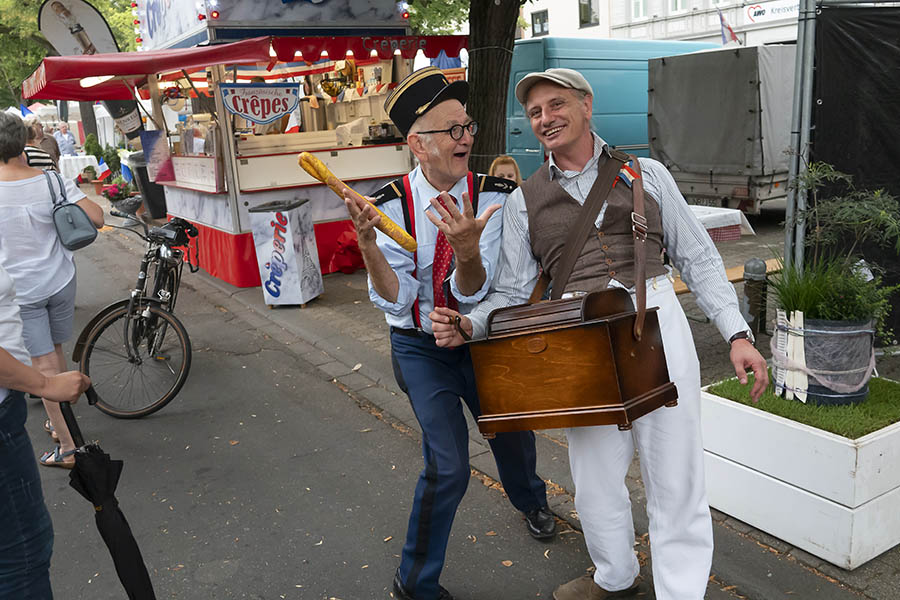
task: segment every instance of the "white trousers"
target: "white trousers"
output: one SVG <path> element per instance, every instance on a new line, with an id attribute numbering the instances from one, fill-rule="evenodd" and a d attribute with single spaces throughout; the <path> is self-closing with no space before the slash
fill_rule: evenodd
<path id="1" fill-rule="evenodd" d="M 567 428 L 570 464 L 576 490 L 575 502 L 590 556 L 596 568 L 594 581 L 606 590 L 615 591 L 627 588 L 640 571 L 634 548 L 634 528 L 630 501 L 625 479 L 636 445 L 646 493 L 654 586 L 657 600 L 703 600 L 711 567 L 713 544 L 711 519 L 705 491 L 703 456 L 700 428 L 700 379 L 699 364 L 689 325 L 668 279 L 659 276 L 653 285 L 648 280 L 647 307 L 657 307 L 669 375 L 678 390 L 678 406 L 670 408 L 662 407 L 636 420 L 631 431 L 619 431 L 616 426 Z"/>

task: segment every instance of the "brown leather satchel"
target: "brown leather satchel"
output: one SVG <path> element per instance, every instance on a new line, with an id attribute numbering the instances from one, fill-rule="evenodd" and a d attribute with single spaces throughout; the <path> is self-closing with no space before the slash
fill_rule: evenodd
<path id="1" fill-rule="evenodd" d="M 539 280 L 527 304 L 495 310 L 489 315 L 486 339 L 470 343 L 482 413 L 477 422 L 483 434 L 522 430 L 616 424 L 621 429 L 630 429 L 634 420 L 659 407 L 677 405 L 677 390 L 669 379 L 656 308 L 646 310 L 645 254 L 644 243 L 647 233 L 640 168 L 636 158 L 633 163 L 639 175 L 633 183 L 634 210 L 632 214 L 635 254 L 637 311 L 627 290 L 608 289 L 569 299 L 560 299 L 575 263 L 622 165 L 630 159 L 628 155 L 611 149 L 611 157 L 603 164 L 565 247 L 549 301 L 539 302 L 551 281 L 545 271 Z"/>

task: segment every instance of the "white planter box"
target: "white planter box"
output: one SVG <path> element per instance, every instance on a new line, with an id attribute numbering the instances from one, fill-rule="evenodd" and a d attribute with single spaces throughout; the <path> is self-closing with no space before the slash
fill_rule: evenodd
<path id="1" fill-rule="evenodd" d="M 719 510 L 842 568 L 853 569 L 900 543 L 900 422 L 855 440 L 842 437 L 713 395 L 704 390 L 701 397 L 707 487 L 710 505 Z"/>

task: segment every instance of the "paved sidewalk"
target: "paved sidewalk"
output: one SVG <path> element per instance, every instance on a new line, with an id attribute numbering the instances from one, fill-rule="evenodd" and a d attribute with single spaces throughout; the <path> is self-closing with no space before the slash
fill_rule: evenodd
<path id="1" fill-rule="evenodd" d="M 389 338 L 382 314 L 369 303 L 364 272 L 349 275 L 337 274 L 325 276 L 325 293 L 302 309 L 295 307 L 268 308 L 263 302 L 261 288 L 239 289 L 201 273 L 193 276 L 186 273 L 182 283 L 290 347 L 292 351 L 334 379 L 334 383 L 363 402 L 377 416 L 418 435 L 418 425 L 405 396 L 398 390 L 391 370 Z M 895 600 L 900 588 L 900 548 L 888 552 L 852 572 L 842 570 L 736 520 L 714 510 L 716 551 L 708 598 L 744 598 L 766 600 L 777 598 L 867 598 Z M 569 473 L 565 437 L 562 431 L 538 431 L 538 471 L 550 483 L 551 509 L 578 530 L 579 526 L 572 499 L 574 487 Z M 713 324 L 702 322 L 702 314 L 690 294 L 681 298 L 688 316 L 697 318 L 691 324 L 700 359 L 704 385 L 734 375 L 727 354 L 728 348 Z M 764 215 L 752 221 L 759 236 L 718 244 L 727 267 L 739 265 L 752 256 L 768 258 L 784 243 L 777 213 Z M 635 545 L 644 557 L 649 553 L 644 492 L 636 459 L 626 480 L 632 493 L 638 540 Z M 470 422 L 470 451 L 472 468 L 496 480 L 496 468 L 487 446 L 474 424 Z M 879 362 L 880 374 L 896 378 L 900 372 L 900 360 L 896 357 Z M 769 337 L 760 336 L 759 347 L 767 357 Z M 769 315 L 774 315 L 774 305 L 770 297 Z"/>

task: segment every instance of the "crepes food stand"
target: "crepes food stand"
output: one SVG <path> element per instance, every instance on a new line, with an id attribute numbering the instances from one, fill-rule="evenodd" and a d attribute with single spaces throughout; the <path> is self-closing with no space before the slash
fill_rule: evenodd
<path id="1" fill-rule="evenodd" d="M 78 57 L 48 57 L 23 84 L 23 96 L 38 99 L 104 100 L 132 98 L 136 92 L 150 103 L 147 127 L 166 128 L 168 135 L 150 132 L 141 139 L 151 178 L 164 186 L 167 213 L 193 221 L 199 227 L 203 268 L 214 276 L 241 288 L 261 285 L 252 235 L 250 209 L 265 204 L 308 199 L 322 273 L 361 266 L 355 246 L 355 235 L 342 200 L 296 165 L 298 152 L 313 152 L 332 172 L 360 193 L 368 194 L 413 168 L 412 155 L 384 112 L 382 103 L 391 89 L 412 69 L 412 60 L 420 49 L 426 57 L 457 56 L 468 40 L 465 36 L 409 36 L 402 4 L 383 0 L 329 0 L 319 3 L 302 2 L 217 0 L 216 6 L 155 2 L 136 2 L 144 49 L 138 52 Z"/>

